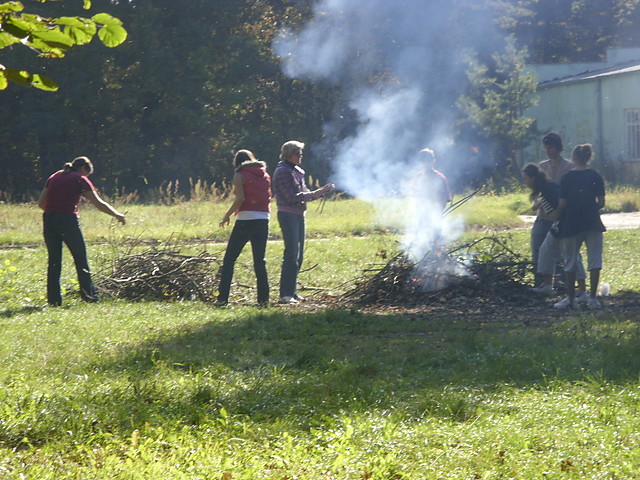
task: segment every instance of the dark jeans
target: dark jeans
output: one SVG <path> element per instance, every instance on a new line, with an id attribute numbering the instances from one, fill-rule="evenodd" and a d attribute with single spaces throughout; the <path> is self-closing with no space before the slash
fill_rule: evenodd
<path id="1" fill-rule="evenodd" d="M 280 297 L 295 296 L 297 289 L 297 277 L 303 261 L 304 251 L 305 227 L 305 216 L 287 212 L 278 212 L 278 219 L 282 232 L 285 247 L 284 249 L 280 281 Z"/>
<path id="2" fill-rule="evenodd" d="M 542 277 L 537 271 L 540 248 L 544 241 L 554 221 L 551 220 L 536 218 L 532 227 L 530 240 L 534 277 L 534 285 L 539 286 L 542 282 Z"/>
<path id="3" fill-rule="evenodd" d="M 43 217 L 44 237 L 48 253 L 47 292 L 48 303 L 52 305 L 61 305 L 62 301 L 60 286 L 60 280 L 62 264 L 62 244 L 66 244 L 74 260 L 80 289 L 81 298 L 86 301 L 98 301 L 98 296 L 91 277 L 84 238 L 80 228 L 78 219 L 75 215 L 58 213 L 45 213 Z"/>
<path id="4" fill-rule="evenodd" d="M 266 303 L 269 299 L 269 286 L 266 268 L 266 261 L 265 257 L 268 234 L 268 220 L 236 220 L 231 234 L 229 239 L 222 266 L 218 298 L 218 302 L 228 302 L 229 293 L 235 264 L 237 259 L 247 242 L 251 242 L 253 258 L 254 269 L 257 281 L 257 289 L 258 303 Z"/>

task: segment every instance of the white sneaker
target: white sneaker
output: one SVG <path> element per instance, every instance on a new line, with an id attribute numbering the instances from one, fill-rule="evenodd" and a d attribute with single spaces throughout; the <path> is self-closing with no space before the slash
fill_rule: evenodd
<path id="1" fill-rule="evenodd" d="M 571 298 L 567 296 L 563 299 L 553 305 L 555 309 L 562 309 L 573 308 L 573 302 Z"/>
<path id="2" fill-rule="evenodd" d="M 298 302 L 296 299 L 290 296 L 284 296 L 286 297 L 281 297 L 279 301 L 280 304 L 297 304 Z"/>
<path id="3" fill-rule="evenodd" d="M 544 284 L 539 286 L 533 287 L 532 286 L 531 291 L 545 296 L 549 296 L 553 294 L 553 290 L 551 285 L 544 285 Z"/>
<path id="4" fill-rule="evenodd" d="M 587 304 L 588 308 L 593 310 L 602 308 L 602 306 L 597 297 L 593 296 L 590 296 L 587 301 Z"/>
<path id="5" fill-rule="evenodd" d="M 588 303 L 590 298 L 591 298 L 587 292 L 586 291 L 583 291 L 579 294 L 581 295 L 576 295 L 574 302 L 578 304 L 581 303 Z"/>
<path id="6" fill-rule="evenodd" d="M 302 296 L 296 293 L 293 297 L 297 302 L 303 302 L 305 301 L 305 297 Z"/>

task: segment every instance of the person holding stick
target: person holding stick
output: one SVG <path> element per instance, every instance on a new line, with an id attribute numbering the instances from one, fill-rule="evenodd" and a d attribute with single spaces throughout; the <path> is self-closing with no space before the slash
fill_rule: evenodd
<path id="1" fill-rule="evenodd" d="M 278 209 L 277 215 L 285 246 L 284 250 L 280 280 L 280 304 L 295 304 L 304 299 L 297 293 L 297 277 L 303 262 L 305 229 L 305 214 L 307 206 L 307 202 L 318 199 L 331 192 L 336 187 L 332 184 L 327 184 L 316 190 L 310 191 L 305 182 L 305 172 L 301 166 L 303 155 L 304 143 L 297 141 L 288 141 L 282 145 L 280 159 L 273 176 L 273 191 Z"/>
<path id="2" fill-rule="evenodd" d="M 93 171 L 93 164 L 87 157 L 81 156 L 68 163 L 60 170 L 51 175 L 46 182 L 38 200 L 38 205 L 43 211 L 43 232 L 48 254 L 47 285 L 47 300 L 50 306 L 60 306 L 62 302 L 60 279 L 62 264 L 62 245 L 67 244 L 75 263 L 82 301 L 97 302 L 99 298 L 91 277 L 84 238 L 79 224 L 78 207 L 81 197 L 88 199 L 98 210 L 116 218 L 121 224 L 125 225 L 125 215 L 117 211 L 100 197 L 88 177 Z"/>
<path id="3" fill-rule="evenodd" d="M 267 275 L 265 255 L 268 236 L 269 226 L 271 191 L 271 179 L 266 170 L 266 163 L 257 160 L 252 152 L 248 150 L 239 150 L 234 157 L 235 172 L 232 183 L 234 196 L 234 201 L 220 223 L 220 227 L 224 227 L 229 224 L 231 215 L 235 213 L 237 218 L 229 239 L 221 270 L 220 282 L 216 305 L 223 306 L 228 304 L 229 295 L 235 262 L 243 249 L 247 242 L 251 242 L 254 270 L 257 282 L 257 297 L 259 305 L 264 306 L 269 303 L 269 284 Z"/>

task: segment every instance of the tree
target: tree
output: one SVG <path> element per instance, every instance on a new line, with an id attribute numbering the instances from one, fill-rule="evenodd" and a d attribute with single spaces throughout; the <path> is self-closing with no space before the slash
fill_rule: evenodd
<path id="1" fill-rule="evenodd" d="M 104 45 L 111 48 L 120 45 L 128 36 L 119 19 L 105 13 L 98 13 L 89 18 L 77 16 L 45 17 L 24 11 L 24 5 L 17 0 L 0 4 L 0 50 L 12 46 L 24 46 L 36 52 L 41 57 L 54 59 L 64 57 L 66 52 L 75 46 L 87 44 L 97 35 Z M 59 87 L 52 79 L 38 73 L 32 74 L 25 70 L 13 69 L 0 64 L 0 90 L 6 89 L 11 82 L 48 91 L 56 91 Z M 83 9 L 91 9 L 91 0 L 83 0 Z M 48 0 L 35 0 L 42 4 Z"/>
<path id="2" fill-rule="evenodd" d="M 532 133 L 533 119 L 522 116 L 524 110 L 536 104 L 537 100 L 535 96 L 538 81 L 536 76 L 525 71 L 526 50 L 517 50 L 514 38 L 510 38 L 507 44 L 505 53 L 492 55 L 493 63 L 491 67 L 474 61 L 468 72 L 470 86 L 470 93 L 461 97 L 458 102 L 458 106 L 466 116 L 466 123 L 482 137 L 488 141 L 494 156 L 494 181 L 500 186 L 504 186 L 507 180 L 514 178 L 519 170 L 518 152 L 526 138 Z"/>
<path id="3" fill-rule="evenodd" d="M 527 47 L 530 53 L 529 62 L 534 63 L 556 63 L 601 61 L 609 47 L 636 47 L 640 41 L 640 30 L 637 25 L 640 18 L 640 0 L 518 0 L 495 0 L 499 14 L 498 22 L 505 31 L 516 36 L 518 45 Z"/>

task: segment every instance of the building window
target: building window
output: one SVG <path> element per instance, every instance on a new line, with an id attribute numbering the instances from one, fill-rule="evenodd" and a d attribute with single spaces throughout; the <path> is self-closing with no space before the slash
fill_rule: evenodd
<path id="1" fill-rule="evenodd" d="M 630 109 L 625 111 L 626 115 L 627 137 L 627 144 L 628 160 L 640 160 L 640 109 Z"/>

